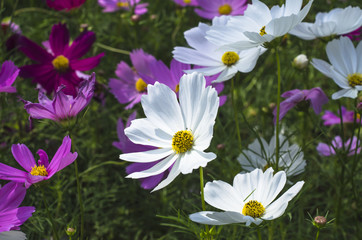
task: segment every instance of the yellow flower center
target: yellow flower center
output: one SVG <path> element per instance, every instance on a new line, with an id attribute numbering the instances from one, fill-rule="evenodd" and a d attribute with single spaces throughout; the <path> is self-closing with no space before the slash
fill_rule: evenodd
<path id="1" fill-rule="evenodd" d="M 255 200 L 251 200 L 245 204 L 242 210 L 242 214 L 245 216 L 250 216 L 254 218 L 258 218 L 260 217 L 264 214 L 265 210 L 264 206 L 262 204 Z"/>
<path id="2" fill-rule="evenodd" d="M 65 57 L 62 55 L 60 55 L 56 57 L 52 62 L 52 63 L 54 67 L 57 71 L 62 73 L 67 71 L 69 67 L 69 60 Z"/>
<path id="3" fill-rule="evenodd" d="M 40 166 L 36 166 L 32 167 L 32 169 L 30 173 L 31 175 L 36 176 L 48 176 L 48 173 L 44 165 L 38 165 Z"/>
<path id="4" fill-rule="evenodd" d="M 129 7 L 129 3 L 127 2 L 118 2 L 117 5 L 119 7 Z"/>
<path id="5" fill-rule="evenodd" d="M 191 2 L 191 0 L 184 0 L 182 1 L 186 4 L 190 4 Z"/>
<path id="6" fill-rule="evenodd" d="M 225 52 L 222 57 L 222 61 L 225 65 L 230 66 L 237 62 L 239 59 L 239 57 L 237 53 L 233 52 L 229 51 L 231 52 Z"/>
<path id="7" fill-rule="evenodd" d="M 175 88 L 175 92 L 178 93 L 179 91 L 179 84 L 177 84 Z"/>
<path id="8" fill-rule="evenodd" d="M 350 86 L 353 87 L 355 87 L 357 85 L 362 85 L 362 74 L 360 73 L 356 73 L 352 74 L 349 74 L 347 78 Z"/>
<path id="9" fill-rule="evenodd" d="M 136 83 L 135 86 L 136 90 L 139 92 L 145 92 L 147 87 L 147 83 L 144 82 L 142 78 L 139 78 Z"/>
<path id="10" fill-rule="evenodd" d="M 265 30 L 265 26 L 263 26 L 260 30 L 260 35 L 263 36 L 263 35 L 267 34 Z"/>
<path id="11" fill-rule="evenodd" d="M 191 132 L 192 131 L 184 130 L 183 131 L 179 131 L 173 136 L 172 141 L 172 148 L 177 154 L 186 152 L 192 148 L 194 142 L 193 141 L 193 136 Z"/>
<path id="12" fill-rule="evenodd" d="M 228 4 L 223 4 L 225 5 L 220 6 L 218 10 L 220 15 L 229 15 L 232 11 L 232 7 Z"/>

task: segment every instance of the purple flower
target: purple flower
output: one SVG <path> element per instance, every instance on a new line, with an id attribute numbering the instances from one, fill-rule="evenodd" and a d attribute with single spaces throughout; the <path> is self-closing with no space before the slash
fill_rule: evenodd
<path id="1" fill-rule="evenodd" d="M 98 0 L 98 4 L 104 8 L 103 12 L 112 12 L 120 10 L 133 11 L 134 11 L 134 14 L 138 15 L 142 15 L 146 13 L 148 11 L 147 9 L 148 3 L 143 3 L 139 4 L 140 0 Z"/>
<path id="2" fill-rule="evenodd" d="M 326 111 L 322 118 L 324 120 L 324 124 L 325 126 L 329 126 L 337 124 L 340 124 L 340 112 L 338 109 L 338 116 L 334 114 L 334 113 L 330 111 Z M 342 113 L 343 123 L 353 123 L 354 121 L 354 111 L 349 111 L 344 107 L 342 105 L 341 110 L 342 108 Z M 360 119 L 359 113 L 356 118 L 357 122 L 358 124 Z"/>
<path id="3" fill-rule="evenodd" d="M 174 0 L 175 3 L 183 7 L 190 6 L 198 6 L 198 4 L 197 0 Z"/>
<path id="4" fill-rule="evenodd" d="M 62 144 L 57 151 L 49 164 L 48 156 L 44 150 L 40 149 L 36 152 L 39 156 L 38 165 L 36 163 L 34 159 L 33 155 L 27 147 L 23 144 L 14 144 L 11 149 L 13 155 L 15 159 L 26 171 L 22 171 L 4 164 L 0 163 L 0 179 L 15 181 L 13 182 L 25 183 L 25 187 L 28 188 L 33 184 L 50 178 L 57 172 L 61 170 L 70 164 L 74 162 L 77 157 L 77 153 L 71 153 L 71 139 L 67 135 L 63 140 Z"/>
<path id="5" fill-rule="evenodd" d="M 212 0 L 214 1 L 206 0 L 197 0 L 198 4 L 201 9 L 195 9 L 195 12 L 201 17 L 207 19 L 212 19 L 216 16 L 227 15 L 231 15 L 233 16 L 238 15 L 242 15 L 246 9 L 247 7 L 247 0 Z"/>
<path id="6" fill-rule="evenodd" d="M 359 28 L 349 33 L 343 35 L 341 36 L 346 36 L 352 40 L 353 41 L 360 41 L 362 38 L 362 27 L 359 27 Z"/>
<path id="7" fill-rule="evenodd" d="M 296 89 L 289 91 L 285 92 L 280 96 L 287 99 L 280 103 L 280 120 L 284 117 L 287 112 L 295 106 L 298 105 L 303 105 L 303 102 L 307 104 L 308 107 L 311 103 L 311 105 L 315 113 L 318 114 L 322 111 L 322 105 L 326 104 L 328 101 L 328 99 L 323 90 L 318 87 L 317 88 L 313 88 L 309 90 L 302 90 Z M 274 123 L 276 123 L 276 121 L 277 109 L 275 108 L 273 112 L 274 116 Z"/>
<path id="8" fill-rule="evenodd" d="M 49 7 L 54 9 L 58 11 L 63 10 L 69 11 L 69 10 L 80 7 L 86 0 L 47 0 L 47 4 Z"/>
<path id="9" fill-rule="evenodd" d="M 21 67 L 20 76 L 27 78 L 33 78 L 33 81 L 38 83 L 49 93 L 58 89 L 59 86 L 63 85 L 65 86 L 64 93 L 75 96 L 77 92 L 76 88 L 83 79 L 76 74 L 76 71 L 87 71 L 92 69 L 97 66 L 104 55 L 103 53 L 93 57 L 83 59 L 79 59 L 87 53 L 90 49 L 95 40 L 95 34 L 90 31 L 85 31 L 69 45 L 69 34 L 68 30 L 64 24 L 59 23 L 53 26 L 49 39 L 49 44 L 52 51 L 48 51 L 22 35 L 19 40 L 19 50 L 33 60 L 37 61 L 39 63 Z"/>
<path id="10" fill-rule="evenodd" d="M 16 88 L 12 86 L 11 86 L 17 77 L 19 73 L 20 70 L 16 67 L 12 61 L 6 61 L 2 64 L 0 72 L 0 92 L 7 92 L 11 93 L 16 92 Z"/>
<path id="11" fill-rule="evenodd" d="M 31 207 L 27 206 L 19 207 L 24 198 L 26 194 L 26 188 L 20 183 L 13 182 L 9 182 L 0 189 L 0 232 L 3 232 L 13 230 L 19 230 L 21 225 L 30 217 L 31 217 L 33 212 L 35 212 L 35 207 Z"/>
<path id="12" fill-rule="evenodd" d="M 336 136 L 332 142 L 332 146 L 328 145 L 325 143 L 319 143 L 316 149 L 321 156 L 329 156 L 334 155 L 336 154 L 335 149 L 340 149 L 343 147 L 342 142 L 342 140 L 340 136 Z M 356 136 L 354 136 L 351 144 L 351 139 L 349 139 L 345 142 L 344 146 L 346 150 L 351 145 L 350 149 L 349 150 L 348 156 L 352 156 L 354 155 L 356 151 L 357 141 L 358 140 Z M 361 142 L 359 141 L 357 152 L 359 154 L 361 150 Z"/>
<path id="13" fill-rule="evenodd" d="M 137 144 L 131 142 L 124 132 L 124 126 L 121 118 L 119 118 L 117 126 L 117 130 L 119 142 L 113 142 L 113 146 L 119 149 L 124 153 L 138 152 L 142 151 L 146 151 L 156 149 L 155 147 Z M 156 187 L 161 181 L 167 177 L 169 172 L 173 165 L 168 169 L 168 170 L 157 175 L 139 179 L 141 183 L 141 187 L 145 189 L 152 189 Z M 149 163 L 132 163 L 126 167 L 126 173 L 129 174 L 146 170 L 152 167 L 162 160 Z M 131 121 L 136 118 L 136 111 L 130 115 L 125 126 L 128 127 L 131 125 Z"/>
<path id="14" fill-rule="evenodd" d="M 1 27 L 4 33 L 4 35 L 6 34 L 8 29 L 10 28 L 11 32 L 13 33 L 20 34 L 22 33 L 20 28 L 19 25 L 16 24 L 10 21 L 10 18 L 7 18 L 3 19 L 1 23 Z"/>
<path id="15" fill-rule="evenodd" d="M 133 50 L 130 55 L 131 60 L 134 67 L 136 71 L 133 71 L 131 67 L 129 67 L 127 63 L 123 62 L 123 61 L 118 64 L 115 73 L 119 79 L 111 78 L 109 82 L 110 91 L 117 99 L 121 104 L 130 103 L 124 108 L 130 109 L 137 103 L 141 101 L 141 96 L 147 92 L 147 83 L 140 77 L 139 73 L 143 73 L 145 75 L 151 75 L 150 66 L 151 62 L 156 61 L 156 60 L 153 56 L 146 53 L 141 49 L 137 50 Z"/>
<path id="16" fill-rule="evenodd" d="M 58 121 L 74 117 L 88 105 L 92 98 L 94 93 L 95 73 L 88 79 L 83 81 L 80 85 L 78 92 L 75 98 L 71 95 L 66 95 L 63 91 L 65 87 L 59 87 L 55 94 L 53 101 L 48 98 L 43 90 L 39 90 L 39 95 L 38 97 L 39 103 L 32 103 L 28 101 L 24 101 L 25 105 L 23 106 L 30 115 L 30 117 L 38 119 L 50 119 L 54 121 Z"/>

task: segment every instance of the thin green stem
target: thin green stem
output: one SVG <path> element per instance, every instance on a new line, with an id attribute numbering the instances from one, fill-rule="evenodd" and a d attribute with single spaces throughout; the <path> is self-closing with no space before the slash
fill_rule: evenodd
<path id="1" fill-rule="evenodd" d="M 59 240 L 59 238 L 58 234 L 56 230 L 55 223 L 53 219 L 51 214 L 50 213 L 47 201 L 46 200 L 46 196 L 43 188 L 41 188 L 43 202 L 46 209 L 46 210 L 48 217 L 49 221 L 50 219 L 52 229 L 53 231 L 54 238 L 57 240 Z"/>
<path id="2" fill-rule="evenodd" d="M 45 9 L 34 7 L 30 7 L 28 8 L 23 8 L 19 9 L 14 12 L 14 16 L 16 16 L 23 13 L 30 12 L 36 12 L 45 13 L 51 15 L 62 15 L 54 11 L 50 11 Z"/>
<path id="3" fill-rule="evenodd" d="M 204 183 L 203 172 L 203 168 L 201 167 L 199 167 L 200 176 L 200 180 L 201 196 L 202 210 L 205 211 L 206 209 L 204 197 Z M 207 225 L 205 225 L 205 229 L 208 234 L 209 232 L 209 226 Z"/>
<path id="4" fill-rule="evenodd" d="M 238 118 L 236 105 L 234 95 L 234 78 L 232 78 L 231 81 L 231 99 L 234 113 L 234 117 L 237 133 L 238 140 L 239 146 L 239 150 L 242 151 L 242 144 L 240 132 L 239 123 Z"/>
<path id="5" fill-rule="evenodd" d="M 122 54 L 126 55 L 130 55 L 130 52 L 125 50 L 115 48 L 105 45 L 101 43 L 96 43 L 96 45 L 100 47 L 109 51 Z"/>
<path id="6" fill-rule="evenodd" d="M 261 234 L 260 227 L 257 228 L 258 240 L 261 240 L 262 239 Z"/>
<path id="7" fill-rule="evenodd" d="M 345 143 L 344 145 L 345 141 L 345 136 L 344 129 L 343 118 L 342 109 L 340 101 L 338 101 L 339 108 L 340 122 L 341 129 L 342 147 L 343 151 L 345 151 L 345 145 L 344 147 Z"/>
<path id="8" fill-rule="evenodd" d="M 320 229 L 318 228 L 315 240 L 318 240 L 320 231 Z"/>
<path id="9" fill-rule="evenodd" d="M 81 186 L 78 170 L 78 167 L 77 158 L 74 162 L 74 166 L 77 183 L 77 187 L 78 199 L 80 207 L 81 224 L 80 237 L 81 240 L 85 238 L 83 238 L 84 234 L 84 207 L 82 199 Z"/>
<path id="10" fill-rule="evenodd" d="M 276 156 L 275 169 L 276 173 L 278 171 L 279 157 L 279 149 L 280 151 L 279 144 L 279 134 L 280 110 L 280 103 L 281 85 L 281 73 L 280 60 L 277 46 L 275 49 L 276 54 L 277 68 L 277 74 L 278 80 L 277 78 L 278 83 L 277 90 L 277 104 L 276 123 Z"/>

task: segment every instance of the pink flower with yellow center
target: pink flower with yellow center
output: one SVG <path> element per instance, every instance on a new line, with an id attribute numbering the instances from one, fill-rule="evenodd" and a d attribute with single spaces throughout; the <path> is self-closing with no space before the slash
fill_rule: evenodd
<path id="1" fill-rule="evenodd" d="M 214 1 L 206 0 L 197 0 L 199 8 L 195 9 L 195 11 L 200 17 L 208 19 L 212 19 L 216 16 L 227 15 L 231 15 L 233 16 L 238 15 L 242 15 L 246 9 L 247 7 L 247 0 L 212 0 Z"/>

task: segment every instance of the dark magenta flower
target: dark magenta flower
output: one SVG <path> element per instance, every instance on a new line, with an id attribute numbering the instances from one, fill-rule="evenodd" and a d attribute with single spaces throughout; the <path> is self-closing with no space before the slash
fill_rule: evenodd
<path id="1" fill-rule="evenodd" d="M 86 0 L 47 0 L 47 4 L 49 7 L 54 9 L 58 11 L 64 10 L 68 11 L 72 9 L 80 7 Z"/>
<path id="2" fill-rule="evenodd" d="M 146 53 L 141 49 L 137 49 L 139 50 L 134 50 L 130 53 L 130 57 L 135 71 L 126 63 L 122 61 L 118 64 L 115 73 L 118 78 L 111 78 L 109 82 L 110 91 L 117 99 L 121 104 L 130 103 L 124 108 L 130 109 L 141 100 L 141 96 L 147 92 L 147 83 L 140 77 L 139 73 L 143 73 L 143 75 L 150 75 L 151 73 L 150 66 L 152 62 L 157 60 L 151 55 Z"/>
<path id="3" fill-rule="evenodd" d="M 206 0 L 197 0 L 199 8 L 195 9 L 195 12 L 201 17 L 207 19 L 212 19 L 216 16 L 227 15 L 231 15 L 233 16 L 238 15 L 242 15 L 246 9 L 247 7 L 247 0 L 212 0 L 214 1 Z"/>
<path id="4" fill-rule="evenodd" d="M 355 30 L 349 33 L 343 35 L 341 36 L 346 36 L 352 40 L 353 41 L 360 41 L 362 38 L 362 27 L 360 27 Z"/>
<path id="5" fill-rule="evenodd" d="M 73 95 L 67 95 L 63 92 L 64 88 L 63 87 L 59 87 L 54 96 L 53 101 L 48 98 L 43 90 L 39 90 L 39 95 L 38 97 L 39 103 L 32 103 L 28 101 L 24 101 L 25 105 L 23 106 L 30 115 L 30 117 L 38 119 L 50 119 L 55 121 L 59 121 L 70 118 L 74 117 L 88 105 L 92 98 L 94 93 L 95 77 L 95 73 L 93 73 L 90 78 L 85 80 L 81 83 L 76 97 L 73 97 Z"/>
<path id="6" fill-rule="evenodd" d="M 130 11 L 134 11 L 134 14 L 139 15 L 143 15 L 149 10 L 147 9 L 148 3 L 140 3 L 139 4 L 140 0 L 98 0 L 98 4 L 104 8 L 103 12 L 112 12 L 120 10 Z"/>
<path id="7" fill-rule="evenodd" d="M 49 39 L 50 51 L 48 51 L 22 35 L 19 40 L 19 50 L 33 60 L 38 62 L 37 64 L 29 65 L 21 67 L 20 76 L 27 78 L 33 78 L 33 82 L 39 83 L 48 93 L 57 90 L 59 86 L 64 85 L 63 93 L 75 96 L 77 92 L 77 88 L 79 84 L 83 79 L 76 74 L 76 71 L 87 71 L 92 69 L 97 66 L 104 55 L 103 53 L 93 57 L 83 59 L 79 59 L 89 51 L 96 38 L 94 33 L 90 31 L 85 31 L 73 41 L 71 45 L 69 45 L 69 34 L 68 30 L 64 24 L 59 23 L 53 26 Z"/>
<path id="8" fill-rule="evenodd" d="M 19 73 L 19 69 L 16 67 L 12 61 L 6 61 L 2 64 L 0 72 L 0 92 L 7 92 L 11 93 L 16 92 L 16 88 L 12 86 L 11 86 L 17 77 Z"/>
<path id="9" fill-rule="evenodd" d="M 35 212 L 35 207 L 26 206 L 20 207 L 19 206 L 23 200 L 26 194 L 26 188 L 20 183 L 10 182 L 6 184 L 1 188 L 0 186 L 0 232 L 6 232 L 12 230 L 20 230 L 19 226 L 21 226 L 27 219 L 31 217 L 33 212 Z"/>
<path id="10" fill-rule="evenodd" d="M 326 126 L 329 126 L 337 124 L 340 124 L 340 111 L 338 111 L 338 115 L 336 115 L 332 112 L 330 111 L 326 111 L 322 118 L 324 121 L 324 123 L 322 123 Z M 342 113 L 343 124 L 344 123 L 353 123 L 354 121 L 354 111 L 349 111 L 343 106 L 341 107 Z M 357 123 L 361 122 L 360 121 L 360 118 L 359 113 L 356 118 Z"/>
<path id="11" fill-rule="evenodd" d="M 23 144 L 13 144 L 11 150 L 13 155 L 15 159 L 26 171 L 19 170 L 4 164 L 0 163 L 0 179 L 6 180 L 10 180 L 15 182 L 24 183 L 26 188 L 29 188 L 31 185 L 50 178 L 57 172 L 61 170 L 70 164 L 74 162 L 77 157 L 77 153 L 71 153 L 71 140 L 69 136 L 65 136 L 63 140 L 62 144 L 57 151 L 49 164 L 48 156 L 44 150 L 40 149 L 36 152 L 39 156 L 38 164 L 37 165 L 33 156 L 28 147 Z"/>
<path id="12" fill-rule="evenodd" d="M 316 149 L 321 156 L 328 156 L 335 155 L 337 149 L 342 149 L 343 145 L 342 140 L 340 136 L 336 136 L 332 141 L 332 146 L 329 145 L 325 143 L 319 143 Z M 347 151 L 350 145 L 348 156 L 352 156 L 354 155 L 356 151 L 357 141 L 358 140 L 356 136 L 354 136 L 351 144 L 351 139 L 349 139 L 345 142 L 344 146 Z M 361 142 L 359 139 L 359 142 L 357 150 L 358 155 L 361 151 Z"/>
<path id="13" fill-rule="evenodd" d="M 124 126 L 121 118 L 119 118 L 117 126 L 117 130 L 119 142 L 113 142 L 113 146 L 119 149 L 124 153 L 138 152 L 142 151 L 146 151 L 156 149 L 155 147 L 138 144 L 131 142 L 124 132 Z M 141 183 L 141 187 L 145 189 L 152 189 L 156 187 L 162 180 L 166 178 L 169 172 L 173 165 L 168 169 L 168 170 L 157 175 L 139 179 Z M 161 161 L 156 161 L 149 163 L 132 163 L 126 167 L 126 173 L 129 174 L 146 170 L 152 167 Z M 131 121 L 136 118 L 136 111 L 130 115 L 125 126 L 128 127 L 131 125 Z"/>
<path id="14" fill-rule="evenodd" d="M 288 111 L 297 105 L 301 107 L 304 107 L 301 105 L 307 106 L 311 105 L 315 113 L 318 114 L 322 111 L 322 105 L 326 104 L 328 102 L 328 98 L 323 91 L 323 90 L 318 87 L 317 88 L 313 88 L 309 90 L 302 90 L 296 89 L 289 91 L 285 92 L 280 96 L 287 99 L 280 103 L 280 115 L 279 113 L 280 120 L 283 118 Z M 276 123 L 276 121 L 277 109 L 275 108 L 273 112 L 274 118 L 274 123 Z"/>

